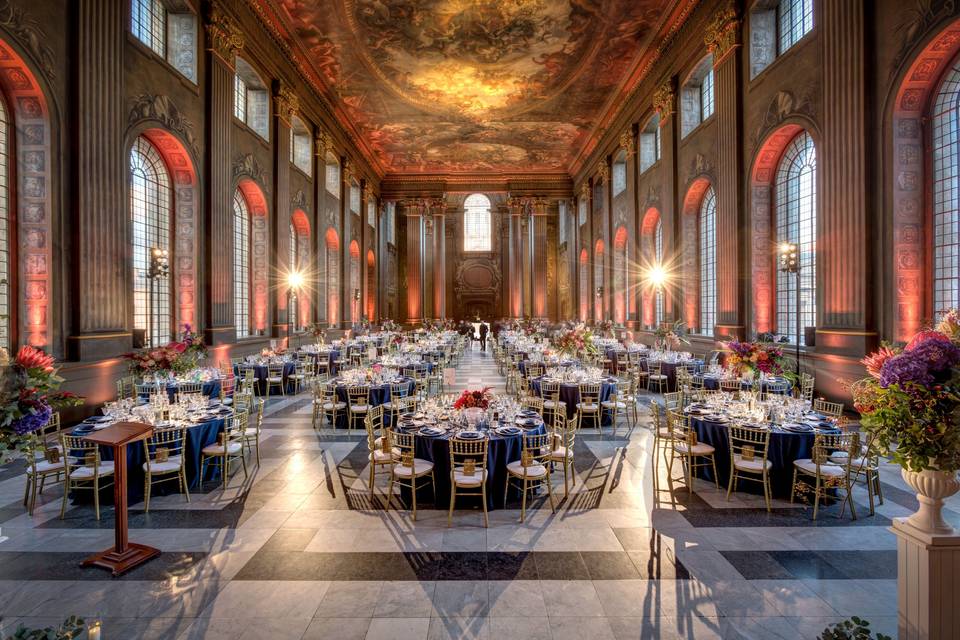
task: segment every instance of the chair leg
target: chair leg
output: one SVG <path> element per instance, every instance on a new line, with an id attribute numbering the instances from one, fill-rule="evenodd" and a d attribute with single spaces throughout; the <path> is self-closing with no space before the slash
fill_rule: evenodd
<path id="1" fill-rule="evenodd" d="M 31 493 L 28 509 L 28 515 L 32 515 L 35 508 L 38 491 L 37 486 L 36 478 L 33 479 Z M 44 477 L 41 477 L 41 492 L 42 490 L 42 484 Z"/>
<path id="2" fill-rule="evenodd" d="M 793 471 L 793 476 L 791 485 L 790 502 L 792 504 L 794 503 L 795 495 L 795 490 L 797 479 L 797 471 L 795 467 Z"/>
<path id="3" fill-rule="evenodd" d="M 145 477 L 144 499 L 145 507 L 145 513 L 149 513 L 149 509 L 151 493 L 151 478 L 148 473 Z"/>
<path id="4" fill-rule="evenodd" d="M 765 470 L 762 475 L 765 500 L 766 505 L 768 513 L 771 512 L 771 488 L 769 482 L 769 478 L 768 474 Z"/>
<path id="5" fill-rule="evenodd" d="M 730 474 L 728 482 L 728 487 L 727 491 L 726 500 L 729 501 L 734 482 L 734 478 L 736 477 L 736 471 L 735 467 L 731 467 Z"/>
<path id="6" fill-rule="evenodd" d="M 30 494 L 31 490 L 31 486 L 33 483 L 33 475 L 27 472 L 23 501 L 23 505 L 26 506 L 28 505 L 28 498 Z"/>
<path id="7" fill-rule="evenodd" d="M 228 458 L 226 454 L 221 458 L 220 465 L 222 477 L 222 485 L 224 491 L 227 487 L 228 477 Z M 226 445 L 224 445 L 224 450 L 226 453 Z"/>
<path id="8" fill-rule="evenodd" d="M 484 527 L 487 528 L 489 527 L 488 518 L 488 513 L 486 493 L 486 484 L 485 482 L 481 484 L 482 507 L 483 511 Z"/>
<path id="9" fill-rule="evenodd" d="M 715 455 L 711 454 L 710 458 L 716 487 L 718 490 L 720 489 L 718 473 L 716 467 Z"/>
<path id="10" fill-rule="evenodd" d="M 181 486 L 184 494 L 188 503 L 191 501 L 190 496 L 189 489 L 184 468 L 182 467 L 180 471 Z"/>
<path id="11" fill-rule="evenodd" d="M 70 483 L 68 474 L 65 473 L 64 482 L 64 489 L 62 499 L 61 511 L 60 516 L 60 520 L 64 519 L 69 491 Z"/>
<path id="12" fill-rule="evenodd" d="M 412 518 L 415 523 L 417 514 L 417 479 L 414 475 L 411 482 L 412 502 Z"/>
<path id="13" fill-rule="evenodd" d="M 552 484 L 550 474 L 548 471 L 547 478 L 547 482 L 548 496 L 550 503 L 552 512 L 556 513 L 555 503 L 552 491 Z"/>
<path id="14" fill-rule="evenodd" d="M 100 520 L 99 495 L 99 484 L 98 477 L 94 477 L 94 494 L 95 508 L 96 520 Z"/>
<path id="15" fill-rule="evenodd" d="M 813 515 L 813 520 L 815 521 L 817 517 L 820 495 L 821 483 L 821 479 L 818 474 L 816 478 L 815 489 L 815 501 Z"/>
<path id="16" fill-rule="evenodd" d="M 451 482 L 450 503 L 448 513 L 448 528 L 452 526 L 452 516 L 454 508 L 455 497 L 456 491 L 456 486 L 455 482 Z M 485 501 L 484 503 L 484 510 L 485 508 Z"/>
<path id="17" fill-rule="evenodd" d="M 849 478 L 847 478 L 846 485 L 846 500 L 850 503 L 852 521 L 857 519 L 855 506 L 852 495 L 852 487 Z"/>
<path id="18" fill-rule="evenodd" d="M 390 506 L 392 502 L 393 492 L 394 479 L 392 469 L 391 471 L 390 479 L 389 479 L 387 492 L 385 506 L 385 510 L 389 511 Z"/>
<path id="19" fill-rule="evenodd" d="M 525 520 L 525 515 L 527 496 L 527 480 L 528 479 L 524 478 L 523 483 L 523 490 L 521 508 L 521 518 L 520 522 L 523 523 Z"/>

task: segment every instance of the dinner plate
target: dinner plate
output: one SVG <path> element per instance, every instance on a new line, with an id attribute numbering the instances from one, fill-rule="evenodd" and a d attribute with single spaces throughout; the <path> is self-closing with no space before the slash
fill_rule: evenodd
<path id="1" fill-rule="evenodd" d="M 798 423 L 787 423 L 782 425 L 783 428 L 787 430 L 799 433 L 804 433 L 809 432 L 814 430 L 810 425 Z"/>
<path id="2" fill-rule="evenodd" d="M 476 431 L 461 431 L 457 437 L 461 439 L 468 439 L 472 440 L 477 439 L 483 439 L 483 433 Z"/>
<path id="3" fill-rule="evenodd" d="M 445 433 L 445 430 L 434 427 L 425 427 L 420 429 L 418 433 L 423 436 L 434 437 L 442 435 Z"/>
<path id="4" fill-rule="evenodd" d="M 504 426 L 496 428 L 496 433 L 503 436 L 510 436 L 519 435 L 523 430 L 515 426 Z"/>
<path id="5" fill-rule="evenodd" d="M 704 419 L 710 422 L 714 422 L 721 423 L 728 422 L 728 419 L 726 417 L 719 414 L 704 414 Z"/>

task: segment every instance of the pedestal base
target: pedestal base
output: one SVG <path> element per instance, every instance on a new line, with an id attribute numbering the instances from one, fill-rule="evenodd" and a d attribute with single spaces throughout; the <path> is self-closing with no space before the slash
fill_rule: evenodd
<path id="1" fill-rule="evenodd" d="M 955 579 L 960 567 L 960 532 L 955 531 L 950 534 L 932 534 L 919 530 L 907 522 L 905 518 L 895 518 L 891 531 L 898 537 L 898 635 L 901 640 L 944 640 L 960 638 L 960 586 Z"/>
<path id="2" fill-rule="evenodd" d="M 81 563 L 82 567 L 94 566 L 110 570 L 115 577 L 160 555 L 160 550 L 149 546 L 135 543 L 128 543 L 126 551 L 119 554 L 114 547 L 87 558 Z"/>

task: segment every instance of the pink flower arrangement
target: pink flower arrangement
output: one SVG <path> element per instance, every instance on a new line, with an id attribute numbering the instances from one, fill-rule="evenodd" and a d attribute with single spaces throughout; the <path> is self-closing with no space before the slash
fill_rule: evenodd
<path id="1" fill-rule="evenodd" d="M 782 348 L 772 343 L 744 342 L 734 340 L 725 344 L 731 353 L 727 357 L 725 365 L 727 369 L 732 371 L 737 375 L 742 375 L 748 372 L 763 373 L 769 375 L 784 375 Z"/>
<path id="2" fill-rule="evenodd" d="M 459 410 L 473 408 L 488 409 L 493 397 L 490 391 L 491 387 L 484 387 L 483 389 L 477 390 L 467 390 L 463 391 L 459 398 L 453 403 L 453 408 Z"/>
<path id="3" fill-rule="evenodd" d="M 598 352 L 598 349 L 594 343 L 592 333 L 584 324 L 578 324 L 572 329 L 562 332 L 553 339 L 553 345 L 560 354 L 575 356 L 581 354 L 594 354 Z"/>

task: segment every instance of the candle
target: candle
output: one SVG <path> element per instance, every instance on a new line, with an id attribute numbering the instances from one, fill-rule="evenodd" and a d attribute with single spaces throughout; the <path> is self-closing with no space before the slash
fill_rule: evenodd
<path id="1" fill-rule="evenodd" d="M 101 640 L 101 622 L 97 620 L 88 625 L 88 634 L 87 636 L 89 640 Z"/>

